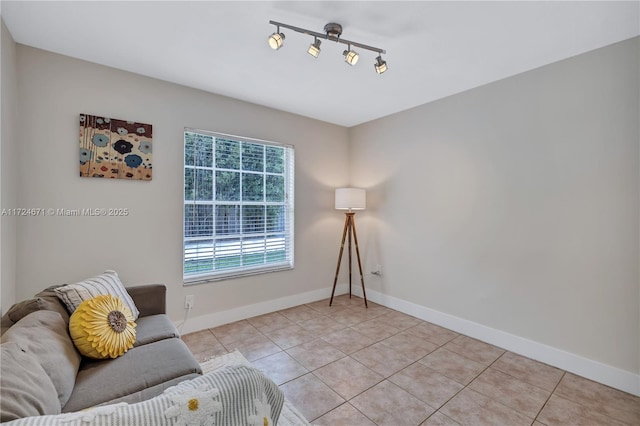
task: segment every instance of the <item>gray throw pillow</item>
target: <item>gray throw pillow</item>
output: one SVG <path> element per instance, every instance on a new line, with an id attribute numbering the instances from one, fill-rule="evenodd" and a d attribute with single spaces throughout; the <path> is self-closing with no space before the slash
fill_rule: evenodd
<path id="1" fill-rule="evenodd" d="M 2 335 L 2 343 L 13 342 L 21 349 L 35 359 L 53 383 L 60 406 L 64 406 L 72 393 L 81 359 L 81 355 L 77 351 L 68 333 L 67 325 L 59 313 L 45 310 L 40 310 L 25 316 Z"/>
<path id="2" fill-rule="evenodd" d="M 36 297 L 14 304 L 7 312 L 7 316 L 15 323 L 31 313 L 40 310 L 47 310 L 57 312 L 59 312 L 68 325 L 69 316 L 64 306 L 56 296 L 54 300 L 50 297 L 42 297 L 38 295 Z"/>
<path id="3" fill-rule="evenodd" d="M 59 414 L 61 409 L 56 390 L 51 380 L 34 357 L 20 349 L 16 343 L 8 342 L 0 345 L 0 386 L 1 390 L 0 407 L 0 421 L 5 422 L 26 417 L 33 416 Z"/>

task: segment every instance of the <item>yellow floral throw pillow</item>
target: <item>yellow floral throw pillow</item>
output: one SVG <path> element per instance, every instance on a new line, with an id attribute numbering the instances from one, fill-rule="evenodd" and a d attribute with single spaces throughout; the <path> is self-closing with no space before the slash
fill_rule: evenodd
<path id="1" fill-rule="evenodd" d="M 120 298 L 110 295 L 100 295 L 81 303 L 70 318 L 69 327 L 71 337 L 76 347 L 83 356 L 96 359 L 115 358 L 123 354 L 132 347 L 136 339 L 135 324 L 131 311 Z"/>

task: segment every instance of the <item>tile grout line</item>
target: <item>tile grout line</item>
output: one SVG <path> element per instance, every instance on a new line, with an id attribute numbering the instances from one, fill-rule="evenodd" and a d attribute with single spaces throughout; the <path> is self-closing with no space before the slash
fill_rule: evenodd
<path id="1" fill-rule="evenodd" d="M 447 376 L 432 368 L 420 363 L 420 361 L 434 352 L 440 349 L 449 350 L 444 346 L 460 336 L 465 334 L 455 333 L 456 335 L 442 344 L 438 345 L 431 351 L 422 356 L 400 369 L 388 375 L 382 375 L 374 370 L 371 370 L 378 374 L 382 378 L 370 386 L 348 399 L 342 397 L 337 391 L 313 372 L 330 364 L 344 359 L 348 357 L 351 360 L 362 364 L 361 362 L 351 356 L 359 351 L 345 353 L 329 342 L 325 341 L 325 343 L 341 352 L 344 356 L 313 369 L 309 369 L 286 351 L 308 342 L 302 342 L 285 349 L 268 336 L 248 319 L 246 320 L 253 330 L 257 331 L 258 335 L 264 338 L 280 350 L 276 353 L 284 353 L 293 359 L 304 368 L 305 372 L 297 377 L 288 380 L 278 385 L 279 387 L 291 382 L 299 378 L 310 374 L 343 400 L 339 405 L 322 413 L 309 422 L 311 423 L 328 414 L 347 403 L 351 405 L 357 412 L 374 423 L 372 419 L 353 405 L 352 401 L 356 398 L 365 393 L 386 380 L 395 385 L 390 378 L 407 368 L 419 363 L 426 368 L 435 372 L 457 383 L 457 381 Z M 427 417 L 423 421 L 427 420 L 437 413 L 445 416 L 447 415 L 439 411 L 462 392 L 466 389 L 472 390 L 494 402 L 529 419 L 531 418 L 522 412 L 503 403 L 479 391 L 473 390 L 470 386 L 483 374 L 490 368 L 492 368 L 514 379 L 535 387 L 542 390 L 547 391 L 547 389 L 531 383 L 527 380 L 515 376 L 510 372 L 506 372 L 495 366 L 498 361 L 503 358 L 506 354 L 511 352 L 477 339 L 473 339 L 499 349 L 502 353 L 474 376 L 466 385 L 458 382 L 463 387 L 445 401 L 436 407 L 424 401 L 412 392 L 398 385 L 398 387 L 416 398 L 427 406 L 436 410 Z M 324 309 L 318 310 L 307 304 L 300 305 L 312 311 L 317 316 L 308 320 L 329 318 L 337 322 L 342 328 L 334 332 L 345 330 L 352 330 L 358 333 L 363 334 L 353 327 L 369 321 L 380 320 L 387 315 L 391 315 L 397 311 L 387 308 L 381 312 L 377 312 L 365 315 L 363 315 L 363 310 L 361 306 L 347 303 L 346 305 L 336 304 L 334 307 L 347 310 L 354 315 L 355 323 L 348 325 L 342 322 L 336 320 L 331 316 L 336 312 L 330 312 Z M 375 339 L 364 334 L 362 335 L 374 341 L 358 350 L 366 349 L 409 330 L 421 324 L 431 324 L 433 323 L 415 318 L 420 322 L 408 327 L 397 327 L 393 321 L 388 323 L 398 330 L 392 334 L 382 339 Z M 533 418 L 531 424 L 538 422 L 542 423 L 538 418 L 549 404 L 551 397 L 554 395 L 563 379 L 565 378 L 568 372 L 561 369 L 562 375 L 542 405 Z M 218 342 L 222 349 L 228 353 L 231 343 L 224 345 L 210 327 L 206 329 L 211 333 L 214 339 Z M 300 325 L 304 320 L 295 321 L 280 312 L 280 315 L 291 323 L 296 325 L 306 332 L 313 334 L 308 330 Z M 261 356 L 250 362 L 252 363 L 275 354 Z M 396 350 L 390 345 L 383 343 L 386 347 L 392 349 L 400 355 L 404 355 Z M 473 361 L 475 361 L 466 355 L 455 353 L 461 357 Z M 431 341 L 421 336 L 414 335 L 422 340 L 432 343 Z M 286 325 L 280 325 L 276 330 L 286 327 Z M 214 346 L 209 349 L 215 349 L 217 346 L 210 342 Z M 227 331 L 223 330 L 226 336 Z M 270 333 L 275 330 L 269 330 Z M 206 352 L 206 349 L 200 352 Z M 452 418 L 451 419 L 457 422 L 458 421 Z M 320 308 L 320 304 L 316 307 Z M 583 406 L 579 402 L 578 405 Z M 320 338 L 320 335 L 315 338 Z M 416 318 L 409 315 L 409 317 Z M 273 312 L 278 313 L 279 311 Z"/>
<path id="2" fill-rule="evenodd" d="M 421 324 L 428 323 L 428 322 L 420 320 L 421 321 L 416 324 L 406 328 L 399 328 L 397 332 L 383 339 L 375 340 L 370 344 L 360 349 L 360 350 L 365 349 L 372 346 L 385 340 L 401 333 L 405 332 L 410 329 Z M 345 403 L 349 403 L 355 398 L 371 389 L 377 385 L 388 379 L 392 376 L 398 372 L 395 372 L 387 377 L 383 376 L 381 380 L 363 390 L 349 399 L 344 401 L 341 405 Z M 279 386 L 283 385 L 299 378 L 307 374 L 313 374 L 313 376 L 317 378 L 331 390 L 335 393 L 340 396 L 333 388 L 326 383 L 319 377 L 312 373 L 316 370 L 310 370 L 303 366 L 307 371 L 307 372 L 301 375 L 291 379 L 278 385 Z M 344 326 L 344 329 L 350 329 L 358 332 L 358 330 L 354 329 L 353 326 L 369 321 L 373 320 L 378 319 L 383 316 L 390 314 L 393 310 L 390 312 L 385 312 L 378 315 L 373 316 L 372 318 L 364 319 L 363 320 L 353 324 Z M 290 356 L 287 351 L 288 350 L 283 348 L 270 338 L 260 331 L 257 327 L 253 326 L 258 332 L 271 341 L 283 352 Z M 439 345 L 432 351 L 431 351 L 424 356 L 428 355 L 437 349 L 442 347 L 459 336 L 460 334 L 456 332 L 456 336 L 453 337 L 440 345 Z M 348 357 L 354 361 L 360 363 L 359 361 L 351 357 L 352 354 L 345 354 L 345 357 L 339 358 L 342 359 Z M 420 359 L 424 358 L 423 356 L 417 360 L 404 367 L 406 368 L 419 362 Z M 288 319 L 298 326 L 301 321 L 295 321 L 290 319 L 284 315 Z M 401 389 L 412 395 L 422 402 L 424 402 L 407 390 L 400 388 Z M 315 420 L 332 411 L 333 410 L 329 410 L 316 418 Z M 439 408 L 434 407 L 429 404 L 425 403 L 428 407 L 435 408 L 434 414 Z M 374 423 L 375 422 L 359 410 L 356 407 L 356 411 L 357 410 Z M 330 317 L 330 314 L 321 314 L 320 317 Z M 352 310 L 352 312 L 358 312 L 350 308 L 350 306 L 344 306 L 348 309 Z M 424 421 L 433 415 L 433 413 L 423 420 Z M 423 339 L 431 343 L 433 343 L 426 339 Z M 212 333 L 215 338 L 215 334 L 212 331 Z M 370 336 L 364 335 L 365 336 L 371 338 Z M 298 346 L 297 344 L 293 347 Z M 313 310 L 310 306 L 309 308 Z M 415 337 L 420 337 L 419 335 Z M 399 373 L 402 369 L 398 371 Z M 354 404 L 349 404 L 352 406 Z M 223 347 L 227 347 L 223 345 Z"/>
<path id="3" fill-rule="evenodd" d="M 360 413 L 365 417 L 375 424 L 375 422 L 350 403 L 351 399 L 352 400 L 361 394 L 372 388 L 386 379 L 383 377 L 381 381 L 377 382 L 371 386 L 359 393 L 348 399 L 344 398 L 334 389 L 320 377 L 314 374 L 314 370 L 315 371 L 330 364 L 341 360 L 347 357 L 356 362 L 360 362 L 351 357 L 352 354 L 346 354 L 339 349 L 335 348 L 344 354 L 344 356 L 338 359 L 328 363 L 313 370 L 308 370 L 308 372 L 303 375 L 290 380 L 289 382 L 294 380 L 307 374 L 310 374 L 317 379 L 326 386 L 333 392 L 341 398 L 343 399 L 343 402 L 336 407 L 332 408 L 313 419 L 308 421 L 311 424 L 323 416 L 342 406 L 347 403 Z M 338 323 L 344 327 L 342 330 L 347 329 L 353 330 L 357 332 L 357 330 L 353 329 L 352 326 L 355 325 L 378 318 L 381 316 L 386 315 L 386 313 L 367 319 L 365 319 L 354 324 L 346 325 L 337 321 Z M 361 349 L 360 350 L 371 346 L 379 342 L 375 341 Z M 330 314 L 322 314 L 321 318 L 322 317 L 330 317 Z M 350 306 L 343 306 L 347 309 L 350 309 Z M 334 347 L 331 343 L 328 342 L 326 343 Z M 284 348 L 283 350 L 285 353 L 286 351 Z M 308 308 L 315 309 L 310 307 Z M 317 337 L 321 338 L 322 336 Z"/>
<path id="4" fill-rule="evenodd" d="M 565 376 L 567 374 L 564 370 L 562 375 L 545 401 L 545 402 L 540 409 L 536 415 L 535 419 L 534 417 L 534 422 L 537 421 L 541 423 L 546 425 L 547 424 L 541 422 L 538 418 L 546 406 L 560 384 L 562 380 Z"/>
<path id="5" fill-rule="evenodd" d="M 431 405 L 421 400 L 419 397 L 408 390 L 403 388 L 389 380 L 389 378 L 401 371 L 415 364 L 419 363 L 419 361 L 443 346 L 455 339 L 459 334 L 448 340 L 440 345 L 436 344 L 436 348 L 431 351 L 424 356 L 412 362 L 403 368 L 395 372 L 387 377 L 382 376 L 382 380 L 363 390 L 345 402 L 349 402 L 381 383 L 386 380 L 393 384 L 414 397 L 423 403 L 432 408 L 434 408 L 434 412 L 421 421 L 421 423 L 427 420 L 441 408 L 447 402 L 452 398 L 448 400 L 443 404 L 438 407 L 434 407 Z M 388 337 L 387 339 L 399 334 L 405 332 L 410 329 L 425 322 L 423 321 L 404 329 L 400 329 L 397 333 L 393 335 Z M 386 339 L 375 342 L 368 346 L 364 348 L 360 349 L 361 350 L 381 342 Z M 370 418 L 363 413 L 354 406 L 357 410 L 374 423 L 373 419 Z M 464 384 L 462 389 L 454 394 L 454 396 L 466 387 Z M 356 362 L 361 364 L 357 359 L 351 358 Z M 434 344 L 436 343 L 431 342 L 424 338 L 423 339 L 428 342 Z M 434 370 L 432 370 L 439 374 L 442 374 Z M 420 335 L 415 337 L 421 338 Z M 347 356 L 351 357 L 351 353 Z M 425 366 L 425 367 L 430 369 L 429 367 Z M 443 375 L 444 377 L 448 377 Z"/>
<path id="6" fill-rule="evenodd" d="M 473 381 L 474 381 L 489 368 L 508 351 L 504 351 L 501 355 L 497 357 L 497 358 L 481 371 L 471 380 L 458 391 L 454 394 L 437 408 L 436 410 L 429 418 L 443 407 L 463 391 L 469 387 Z M 478 392 L 478 393 L 486 397 L 495 402 L 505 406 L 505 407 L 510 408 L 503 404 L 485 395 L 480 392 Z M 454 339 L 452 339 L 440 346 L 441 347 L 442 347 Z M 456 421 L 458 423 L 456 419 L 452 418 L 452 420 Z M 476 392 L 478 391 L 474 391 L 476 390 L 470 389 L 472 391 Z M 440 414 L 442 414 L 446 416 L 446 414 L 442 413 Z M 465 358 L 469 359 L 469 358 L 462 356 Z"/>
<path id="7" fill-rule="evenodd" d="M 320 416 L 316 417 L 313 421 L 314 421 L 330 412 L 347 403 L 348 403 L 355 409 L 368 419 L 375 424 L 375 421 L 362 412 L 356 407 L 351 403 L 351 401 L 374 387 L 387 380 L 398 372 L 394 372 L 394 373 L 387 377 L 381 376 L 383 378 L 381 380 L 364 389 L 355 395 L 348 399 L 345 399 L 345 401 L 337 407 L 324 413 Z M 369 345 L 362 348 L 350 354 L 345 354 L 345 356 L 337 360 L 331 362 L 335 362 L 348 357 L 355 362 L 357 362 L 363 365 L 361 362 L 356 359 L 352 358 L 352 354 L 372 346 L 394 336 L 404 332 L 413 327 L 422 323 L 422 321 L 417 324 L 403 329 L 403 328 L 398 329 L 398 332 L 384 339 L 375 341 Z M 324 384 L 330 388 L 333 392 L 337 393 L 330 385 L 322 380 L 322 378 L 317 376 L 318 375 L 313 374 L 315 370 L 309 371 Z M 390 313 L 384 313 L 368 320 L 362 321 L 363 322 L 378 318 L 379 318 Z M 419 362 L 419 358 L 403 368 L 403 369 L 408 367 L 414 364 Z M 419 400 L 424 403 L 424 402 L 407 390 L 400 388 L 411 395 L 415 397 Z M 348 328 L 358 332 L 358 331 L 346 325 L 345 329 Z M 443 344 L 443 345 L 454 339 L 456 336 L 451 339 Z M 428 407 L 434 408 L 429 404 L 425 403 Z M 431 415 L 423 420 L 424 421 L 430 417 Z M 354 325 L 361 324 L 360 323 L 352 324 Z M 440 347 L 439 345 L 434 351 Z M 426 356 L 433 351 L 430 351 Z M 391 383 L 395 385 L 393 382 L 389 381 Z M 371 338 L 365 335 L 363 336 Z M 329 363 L 324 366 L 331 364 Z M 438 410 L 436 409 L 434 413 Z M 324 367 L 323 366 L 317 369 Z M 421 359 L 425 357 L 421 357 Z M 341 396 L 340 394 L 337 395 Z"/>

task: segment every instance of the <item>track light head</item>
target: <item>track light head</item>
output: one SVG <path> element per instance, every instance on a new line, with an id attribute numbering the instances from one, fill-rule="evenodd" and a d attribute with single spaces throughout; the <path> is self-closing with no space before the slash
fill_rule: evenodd
<path id="1" fill-rule="evenodd" d="M 316 58 L 319 56 L 321 50 L 320 47 L 321 41 L 316 38 L 314 42 L 309 46 L 308 51 L 309 54 Z"/>
<path id="2" fill-rule="evenodd" d="M 374 67 L 377 73 L 380 74 L 384 73 L 387 69 L 387 65 L 386 61 L 382 60 L 381 56 L 376 57 L 376 64 L 375 62 Z"/>
<path id="3" fill-rule="evenodd" d="M 345 57 L 345 62 L 352 66 L 356 65 L 358 61 L 359 57 L 358 53 L 352 50 L 351 49 L 349 45 L 349 49 L 344 51 L 343 54 Z"/>
<path id="4" fill-rule="evenodd" d="M 269 45 L 272 49 L 277 50 L 282 47 L 285 38 L 284 34 L 279 32 L 279 27 L 278 30 L 271 35 L 268 40 Z"/>

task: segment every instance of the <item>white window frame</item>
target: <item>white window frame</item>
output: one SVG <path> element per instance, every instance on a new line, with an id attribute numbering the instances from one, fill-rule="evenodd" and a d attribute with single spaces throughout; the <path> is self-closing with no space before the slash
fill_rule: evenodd
<path id="1" fill-rule="evenodd" d="M 294 168 L 295 153 L 294 147 L 290 145 L 274 142 L 185 127 L 183 143 L 183 241 L 183 279 L 184 285 L 188 285 L 258 274 L 293 269 L 294 263 Z M 239 240 L 241 263 L 244 258 L 242 253 L 246 254 L 243 244 L 245 240 L 251 238 L 255 239 L 256 233 L 245 233 L 243 229 L 242 214 L 243 206 L 252 205 L 284 205 L 285 211 L 285 218 L 284 231 L 279 233 L 284 235 L 284 243 L 285 259 L 257 265 L 246 265 L 196 273 L 186 273 L 187 256 L 200 260 L 207 259 L 210 251 L 213 265 L 216 261 L 216 242 L 224 238 L 216 235 L 215 208 L 217 204 L 224 205 L 240 205 L 240 232 L 237 236 Z M 215 149 L 216 138 L 246 143 L 284 148 L 284 202 L 268 202 L 242 201 L 242 194 L 239 201 L 216 201 L 216 170 L 223 171 L 228 169 L 216 168 Z M 199 166 L 186 164 L 186 136 L 188 132 L 211 136 L 214 142 L 212 149 L 212 167 Z M 192 237 L 186 237 L 187 220 L 186 213 L 188 205 L 213 205 L 212 230 L 211 235 Z M 213 175 L 211 192 L 213 200 L 192 200 L 186 200 L 186 174 L 188 169 L 199 169 L 212 170 Z M 265 213 L 264 238 L 264 247 L 265 259 L 269 251 L 269 232 L 267 228 L 267 217 Z M 266 148 L 265 150 L 264 168 L 262 173 L 264 183 L 267 175 L 274 174 L 266 171 Z M 202 243 L 205 249 L 201 250 L 200 242 L 213 241 L 209 248 L 207 243 Z M 189 243 L 192 247 L 195 242 L 197 248 L 188 248 Z M 281 244 L 272 240 L 270 244 L 277 245 Z M 238 171 L 242 177 L 243 172 L 240 167 Z M 255 241 L 251 247 L 255 251 Z"/>

